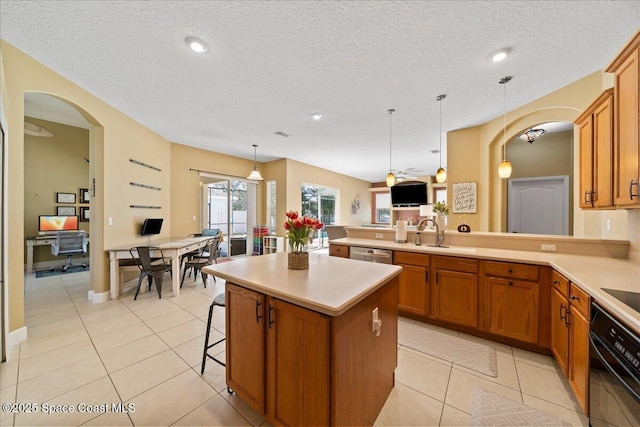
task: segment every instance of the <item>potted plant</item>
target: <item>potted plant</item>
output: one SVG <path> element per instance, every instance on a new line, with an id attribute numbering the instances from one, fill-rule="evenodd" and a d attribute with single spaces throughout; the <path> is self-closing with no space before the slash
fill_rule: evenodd
<path id="1" fill-rule="evenodd" d="M 433 204 L 433 210 L 436 214 L 436 222 L 441 232 L 444 232 L 446 228 L 446 222 L 445 218 L 449 213 L 449 208 L 444 201 L 440 201 Z"/>
<path id="2" fill-rule="evenodd" d="M 306 248 L 311 239 L 310 235 L 313 230 L 322 230 L 323 224 L 317 219 L 299 215 L 297 211 L 287 211 L 285 214 L 287 218 L 284 224 L 285 232 L 286 230 L 290 250 L 288 256 L 288 269 L 308 269 L 308 254 Z"/>

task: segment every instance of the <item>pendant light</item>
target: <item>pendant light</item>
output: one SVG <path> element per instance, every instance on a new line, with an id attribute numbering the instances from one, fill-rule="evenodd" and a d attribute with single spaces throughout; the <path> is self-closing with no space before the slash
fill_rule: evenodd
<path id="1" fill-rule="evenodd" d="M 387 112 L 389 116 L 390 138 L 389 148 L 390 150 L 389 159 L 390 157 L 389 164 L 389 172 L 386 178 L 386 184 L 389 188 L 390 187 L 394 186 L 396 182 L 396 178 L 392 172 L 391 165 L 392 140 L 392 121 L 391 117 L 392 115 L 395 111 L 395 109 L 388 109 Z"/>
<path id="2" fill-rule="evenodd" d="M 257 145 L 253 143 L 254 151 L 254 167 L 247 179 L 252 180 L 261 181 L 264 179 L 263 178 L 260 173 L 257 169 L 257 160 L 256 153 Z"/>
<path id="3" fill-rule="evenodd" d="M 511 163 L 507 159 L 507 151 L 506 128 L 506 115 L 507 111 L 506 102 L 506 84 L 512 80 L 513 76 L 507 76 L 500 79 L 499 84 L 502 84 L 504 88 L 504 104 L 503 127 L 503 137 L 504 141 L 503 150 L 503 159 L 499 166 L 498 171 L 499 177 L 503 179 L 510 177 L 512 171 L 512 167 Z"/>
<path id="4" fill-rule="evenodd" d="M 440 133 L 439 131 L 440 139 L 440 166 L 436 173 L 436 180 L 438 183 L 442 183 L 446 182 L 447 176 L 447 172 L 442 166 L 442 105 L 441 101 L 446 97 L 446 94 L 442 94 L 438 96 L 437 95 L 436 99 L 440 104 Z"/>

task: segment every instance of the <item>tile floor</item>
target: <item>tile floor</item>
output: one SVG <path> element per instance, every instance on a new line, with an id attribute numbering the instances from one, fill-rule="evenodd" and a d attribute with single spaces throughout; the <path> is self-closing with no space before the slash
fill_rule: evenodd
<path id="1" fill-rule="evenodd" d="M 25 313 L 29 339 L 15 349 L 9 361 L 0 365 L 0 399 L 2 403 L 31 402 L 74 406 L 84 403 L 95 411 L 48 414 L 42 413 L 20 414 L 0 413 L 0 425 L 216 425 L 221 426 L 268 425 L 264 418 L 252 410 L 237 397 L 226 392 L 224 368 L 212 361 L 207 362 L 205 374 L 201 377 L 200 368 L 208 310 L 213 297 L 224 289 L 223 280 L 213 283 L 210 277 L 206 290 L 200 282 L 187 279 L 179 297 L 173 298 L 167 285 L 162 300 L 153 289 L 133 300 L 133 291 L 125 292 L 120 299 L 94 305 L 87 301 L 89 273 L 83 272 L 37 279 L 26 277 Z M 375 424 L 379 426 L 469 426 L 472 390 L 477 386 L 555 415 L 574 425 L 588 425 L 555 361 L 551 358 L 471 337 L 467 338 L 494 346 L 497 351 L 499 375 L 493 378 L 404 347 L 399 347 L 395 386 Z M 212 340 L 224 335 L 224 308 L 215 307 Z M 97 406 L 113 403 L 135 406 L 135 411 L 100 413 Z M 224 344 L 219 349 L 223 358 Z"/>

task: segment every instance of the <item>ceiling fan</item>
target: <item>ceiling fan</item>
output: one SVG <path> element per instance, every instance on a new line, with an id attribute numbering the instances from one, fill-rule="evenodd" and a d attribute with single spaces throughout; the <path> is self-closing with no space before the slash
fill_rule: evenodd
<path id="1" fill-rule="evenodd" d="M 409 180 L 417 179 L 416 173 L 424 173 L 424 171 L 416 168 L 409 168 L 405 169 L 399 170 L 394 170 L 392 171 L 395 176 L 397 181 L 400 182 L 404 181 Z"/>

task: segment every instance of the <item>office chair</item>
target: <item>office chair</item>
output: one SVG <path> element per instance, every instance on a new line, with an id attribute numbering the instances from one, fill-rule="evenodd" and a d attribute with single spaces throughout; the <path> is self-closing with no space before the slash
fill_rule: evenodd
<path id="1" fill-rule="evenodd" d="M 144 278 L 148 277 L 149 291 L 155 278 L 159 299 L 161 296 L 163 277 L 166 272 L 172 273 L 171 258 L 165 258 L 161 248 L 150 246 L 139 246 L 130 249 L 130 253 L 136 264 L 140 270 L 140 274 L 134 300 L 136 300 L 138 295 Z M 153 258 L 151 256 L 152 252 L 160 255 Z"/>
<path id="2" fill-rule="evenodd" d="M 220 242 L 220 238 L 214 238 L 208 240 L 205 246 L 205 249 L 202 254 L 191 259 L 185 262 L 180 286 L 182 287 L 187 270 L 191 268 L 194 270 L 194 281 L 197 277 L 197 271 L 200 271 L 204 286 L 206 289 L 207 274 L 202 271 L 202 267 L 216 263 L 217 263 L 218 253 L 219 253 L 218 248 Z M 216 281 L 215 276 L 213 276 L 214 282 Z"/>
<path id="3" fill-rule="evenodd" d="M 72 255 L 84 255 L 87 251 L 87 240 L 85 231 L 62 231 L 57 234 L 55 242 L 51 244 L 51 253 L 56 256 L 67 256 L 67 263 L 62 267 L 62 271 L 66 271 L 70 266 L 81 266 L 86 269 L 86 264 L 72 264 Z M 51 270 L 56 269 L 53 266 Z"/>

